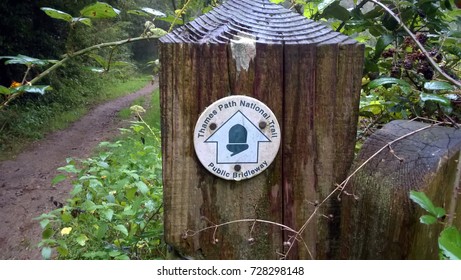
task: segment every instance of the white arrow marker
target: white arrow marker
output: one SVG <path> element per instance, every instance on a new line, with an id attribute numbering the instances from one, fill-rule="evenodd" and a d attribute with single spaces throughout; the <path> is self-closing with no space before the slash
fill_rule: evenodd
<path id="1" fill-rule="evenodd" d="M 216 159 L 216 163 L 221 164 L 233 164 L 254 163 L 258 163 L 259 149 L 259 142 L 272 142 L 269 138 L 259 130 L 257 126 L 250 121 L 239 109 L 235 114 L 231 117 L 208 138 L 203 143 L 216 143 L 217 148 Z"/>

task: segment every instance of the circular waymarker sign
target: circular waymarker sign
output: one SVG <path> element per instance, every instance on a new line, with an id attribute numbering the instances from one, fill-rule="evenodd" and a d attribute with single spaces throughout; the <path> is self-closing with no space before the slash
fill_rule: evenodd
<path id="1" fill-rule="evenodd" d="M 194 145 L 197 156 L 204 167 L 213 174 L 226 180 L 241 180 L 251 178 L 263 172 L 273 161 L 279 149 L 281 136 L 280 127 L 274 114 L 265 104 L 256 99 L 241 95 L 232 95 L 218 100 L 205 109 L 197 121 L 194 132 Z"/>

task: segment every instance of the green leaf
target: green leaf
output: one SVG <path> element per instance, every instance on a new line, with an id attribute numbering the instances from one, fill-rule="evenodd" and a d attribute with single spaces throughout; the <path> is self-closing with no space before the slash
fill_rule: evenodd
<path id="1" fill-rule="evenodd" d="M 429 225 L 433 224 L 437 222 L 437 218 L 431 215 L 424 215 L 420 217 L 420 221 L 422 224 L 426 224 Z"/>
<path id="2" fill-rule="evenodd" d="M 445 256 L 452 260 L 461 260 L 461 234 L 455 227 L 451 226 L 442 231 L 438 240 L 439 246 Z"/>
<path id="3" fill-rule="evenodd" d="M 104 218 L 105 218 L 109 221 L 111 221 L 114 213 L 115 212 L 111 209 L 105 209 L 101 211 L 102 214 Z"/>
<path id="4" fill-rule="evenodd" d="M 0 85 L 0 94 L 8 95 L 12 93 L 10 89 Z"/>
<path id="5" fill-rule="evenodd" d="M 167 34 L 168 33 L 164 30 L 160 28 L 156 28 L 152 30 L 151 31 L 153 36 L 151 37 L 154 37 L 158 38 L 163 36 Z"/>
<path id="6" fill-rule="evenodd" d="M 347 9 L 340 5 L 339 1 L 336 1 L 324 9 L 322 15 L 327 18 L 332 18 L 330 17 L 337 19 L 341 21 L 346 21 L 350 18 L 351 14 L 350 13 Z"/>
<path id="7" fill-rule="evenodd" d="M 43 219 L 45 220 L 40 221 L 40 225 L 42 229 L 45 229 L 50 222 L 51 221 L 47 219 Z"/>
<path id="8" fill-rule="evenodd" d="M 80 18 L 73 18 L 72 21 L 73 22 L 75 23 L 76 22 L 84 24 L 91 27 L 92 25 L 91 19 L 87 18 L 83 18 L 79 17 Z"/>
<path id="9" fill-rule="evenodd" d="M 92 201 L 90 200 L 86 200 L 81 206 L 83 210 L 91 212 L 92 211 L 96 210 L 98 208 L 96 204 Z"/>
<path id="10" fill-rule="evenodd" d="M 317 8 L 318 6 L 318 11 L 321 13 L 329 6 L 335 2 L 335 0 L 323 0 L 318 4 Z"/>
<path id="11" fill-rule="evenodd" d="M 67 175 L 66 177 L 64 174 L 60 174 L 58 175 L 52 179 L 51 184 L 54 185 L 55 185 L 67 179 Z"/>
<path id="12" fill-rule="evenodd" d="M 88 53 L 88 56 L 95 60 L 98 64 L 104 68 L 107 68 L 108 65 L 108 61 L 101 56 L 94 53 L 90 53 L 89 55 Z"/>
<path id="13" fill-rule="evenodd" d="M 86 241 L 88 241 L 89 240 L 87 236 L 83 234 L 81 234 L 75 239 L 78 244 L 82 246 L 85 246 L 86 245 Z"/>
<path id="14" fill-rule="evenodd" d="M 361 108 L 360 107 L 360 111 L 361 113 L 368 112 L 374 114 L 372 115 L 377 115 L 382 114 L 380 113 L 384 111 L 383 110 L 384 106 L 383 105 L 373 104 L 372 105 L 368 105 Z"/>
<path id="15" fill-rule="evenodd" d="M 438 103 L 442 105 L 447 106 L 451 105 L 451 103 L 450 99 L 446 98 L 446 97 L 434 94 L 421 93 L 420 96 L 421 101 L 425 102 L 428 101 L 432 101 Z"/>
<path id="16" fill-rule="evenodd" d="M 72 22 L 73 18 L 71 15 L 62 11 L 51 8 L 45 7 L 43 7 L 39 9 L 43 10 L 48 16 L 49 16 L 55 19 L 63 20 L 68 22 Z"/>
<path id="17" fill-rule="evenodd" d="M 385 77 L 383 78 L 379 78 L 372 81 L 368 84 L 368 87 L 371 89 L 377 88 L 377 87 L 389 84 L 398 84 L 404 87 L 408 87 L 409 89 L 410 85 L 405 81 L 400 79 L 389 77 Z"/>
<path id="18" fill-rule="evenodd" d="M 390 35 L 384 35 L 378 38 L 375 48 L 374 59 L 375 60 L 379 59 L 382 53 L 388 45 L 392 43 L 394 40 L 394 36 Z"/>
<path id="19" fill-rule="evenodd" d="M 149 17 L 151 16 L 147 13 L 141 10 L 131 10 L 127 11 L 128 14 L 132 14 L 140 16 Z"/>
<path id="20" fill-rule="evenodd" d="M 435 213 L 437 218 L 441 218 L 445 216 L 446 214 L 446 213 L 445 209 L 444 209 L 440 207 L 436 207 L 435 209 Z"/>
<path id="21" fill-rule="evenodd" d="M 70 173 L 77 173 L 80 171 L 74 167 L 76 166 L 72 164 L 68 164 L 70 165 L 67 165 L 63 167 L 60 167 L 56 170 L 63 171 Z"/>
<path id="22" fill-rule="evenodd" d="M 60 246 L 56 248 L 56 249 L 59 254 L 59 255 L 64 257 L 68 255 L 69 253 L 69 252 L 68 248 L 63 246 Z"/>
<path id="23" fill-rule="evenodd" d="M 183 24 L 183 23 L 182 19 L 178 18 L 175 17 L 177 16 L 170 15 L 169 16 L 161 18 L 158 18 L 158 20 L 164 21 L 170 23 L 176 22 L 174 23 L 181 25 Z"/>
<path id="24" fill-rule="evenodd" d="M 72 217 L 71 213 L 70 213 L 66 211 L 64 211 L 61 216 L 61 218 L 62 222 L 67 223 L 71 221 L 72 221 L 73 217 Z"/>
<path id="25" fill-rule="evenodd" d="M 128 236 L 128 232 L 127 228 L 123 225 L 118 225 L 114 227 L 114 229 L 120 232 L 126 236 Z"/>
<path id="26" fill-rule="evenodd" d="M 270 0 L 270 2 L 277 4 L 283 3 L 286 1 L 284 0 Z"/>
<path id="27" fill-rule="evenodd" d="M 141 194 L 146 194 L 149 190 L 149 188 L 144 182 L 140 181 L 136 182 L 135 184 L 137 187 L 139 192 L 143 193 Z"/>
<path id="28" fill-rule="evenodd" d="M 82 17 L 95 18 L 113 18 L 117 16 L 120 12 L 119 10 L 114 8 L 110 5 L 106 3 L 102 2 L 95 2 L 97 3 L 88 6 L 81 10 L 80 13 Z"/>
<path id="29" fill-rule="evenodd" d="M 47 227 L 42 233 L 42 239 L 47 239 L 51 237 L 54 233 L 53 229 L 49 227 Z"/>
<path id="30" fill-rule="evenodd" d="M 116 256 L 115 259 L 118 260 L 130 260 L 129 256 L 125 255 L 127 254 L 121 254 L 123 255 Z"/>
<path id="31" fill-rule="evenodd" d="M 13 93 L 20 92 L 37 93 L 43 95 L 47 92 L 46 91 L 52 90 L 51 86 L 47 85 L 37 85 L 31 86 L 27 85 L 23 85 L 15 88 L 12 90 Z"/>
<path id="32" fill-rule="evenodd" d="M 37 65 L 42 66 L 47 64 L 57 62 L 54 60 L 47 60 L 34 58 L 20 54 L 16 56 L 0 56 L 0 59 L 7 59 L 7 61 L 5 61 L 5 65 L 12 64 L 21 64 L 29 66 Z"/>
<path id="33" fill-rule="evenodd" d="M 51 258 L 52 250 L 50 247 L 43 247 L 41 251 L 41 254 L 44 259 L 49 259 Z"/>
<path id="34" fill-rule="evenodd" d="M 166 17 L 166 13 L 165 15 L 164 13 L 154 9 L 148 7 L 145 7 L 141 8 L 142 11 L 149 14 L 154 16 L 157 17 Z"/>
<path id="35" fill-rule="evenodd" d="M 430 81 L 432 82 L 427 82 L 424 84 L 424 88 L 428 90 L 454 90 L 454 86 L 446 82 L 438 81 Z"/>
<path id="36" fill-rule="evenodd" d="M 304 9 L 303 13 L 304 17 L 308 18 L 312 18 L 316 13 L 317 15 L 318 9 L 318 7 L 315 3 L 309 2 L 304 5 Z"/>
<path id="37" fill-rule="evenodd" d="M 437 216 L 436 208 L 435 207 L 432 202 L 425 194 L 426 193 L 414 191 L 410 191 L 410 199 L 414 202 L 416 203 L 424 209 L 431 214 L 434 214 L 432 215 Z"/>

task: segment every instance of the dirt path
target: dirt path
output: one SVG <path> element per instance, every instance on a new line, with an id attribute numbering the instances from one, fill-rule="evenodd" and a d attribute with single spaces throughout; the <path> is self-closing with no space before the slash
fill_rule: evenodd
<path id="1" fill-rule="evenodd" d="M 40 240 L 41 234 L 41 229 L 37 221 L 32 219 L 55 208 L 52 200 L 65 201 L 71 188 L 55 188 L 51 186 L 51 181 L 58 173 L 56 169 L 66 164 L 65 159 L 69 157 L 80 158 L 88 157 L 96 146 L 102 141 L 106 141 L 118 134 L 118 128 L 129 122 L 121 122 L 117 117 L 118 111 L 131 105 L 134 100 L 140 97 L 149 95 L 158 84 L 149 85 L 134 93 L 98 106 L 81 119 L 66 129 L 49 135 L 44 139 L 35 143 L 25 151 L 12 160 L 0 162 L 0 259 L 41 259 L 41 254 L 36 245 Z"/>

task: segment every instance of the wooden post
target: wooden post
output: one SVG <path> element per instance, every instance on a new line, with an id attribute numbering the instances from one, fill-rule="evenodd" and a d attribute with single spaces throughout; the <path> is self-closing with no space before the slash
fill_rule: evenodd
<path id="1" fill-rule="evenodd" d="M 357 174 L 345 190 L 356 197 L 342 195 L 340 258 L 347 259 L 439 259 L 438 236 L 443 228 L 443 224 L 427 225 L 421 224 L 419 219 L 425 212 L 408 198 L 410 190 L 423 191 L 437 206 L 445 208 L 448 212 L 453 197 L 457 163 L 461 146 L 461 130 L 447 127 L 435 127 L 430 124 L 411 121 L 393 121 L 371 136 L 363 146 L 354 166 L 357 167 L 383 147 L 387 147 L 371 159 Z M 461 224 L 461 206 L 459 202 L 455 209 L 455 225 L 459 228 Z M 399 138 L 391 146 L 387 144 Z"/>
<path id="2" fill-rule="evenodd" d="M 333 213 L 333 218 L 327 219 L 320 215 L 314 217 L 300 235 L 283 229 L 282 224 L 298 232 L 312 213 L 315 202 L 323 199 L 344 177 L 352 161 L 356 128 L 363 59 L 363 46 L 343 35 L 266 0 L 229 0 L 219 7 L 161 38 L 160 57 L 162 68 L 160 78 L 161 94 L 165 229 L 165 239 L 182 257 L 200 259 L 229 259 L 330 258 L 334 250 L 337 205 L 328 204 L 320 211 L 327 216 Z M 275 161 L 264 172 L 251 179 L 239 181 L 229 181 L 218 178 L 202 167 L 194 151 L 193 134 L 195 123 L 204 109 L 220 98 L 235 94 L 250 96 L 264 103 L 273 111 L 281 126 L 282 144 Z M 255 219 L 271 222 L 254 222 Z"/>

